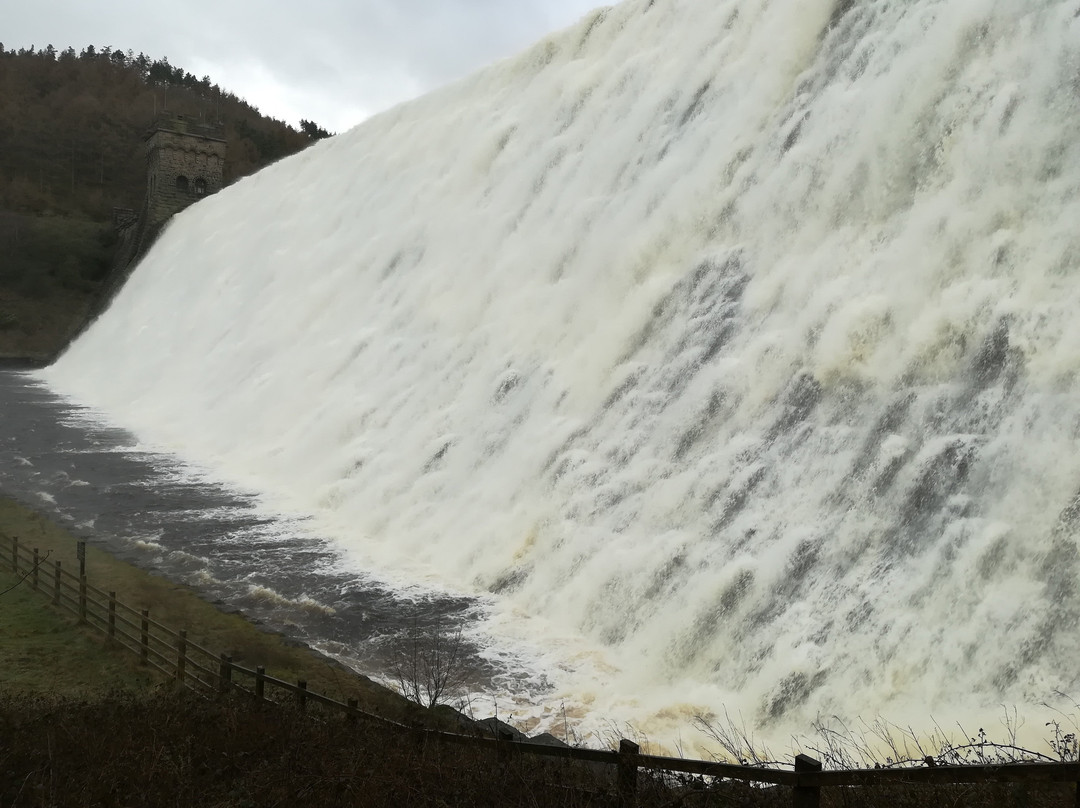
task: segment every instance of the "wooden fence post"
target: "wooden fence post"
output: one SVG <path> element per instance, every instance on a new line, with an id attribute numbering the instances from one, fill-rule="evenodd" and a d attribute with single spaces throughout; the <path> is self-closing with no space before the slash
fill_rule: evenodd
<path id="1" fill-rule="evenodd" d="M 40 563 L 39 556 L 39 549 L 34 547 L 33 552 L 32 585 L 32 589 L 36 592 L 38 589 L 38 568 Z"/>
<path id="2" fill-rule="evenodd" d="M 260 701 L 264 699 L 265 685 L 265 668 L 262 666 L 257 666 L 255 676 L 255 698 Z"/>
<path id="3" fill-rule="evenodd" d="M 115 637 L 116 615 L 116 595 L 115 591 L 110 591 L 108 594 L 108 636 L 111 640 Z"/>
<path id="4" fill-rule="evenodd" d="M 149 610 L 144 608 L 141 612 L 141 627 L 140 650 L 140 660 L 143 665 L 147 664 L 149 659 Z"/>
<path id="5" fill-rule="evenodd" d="M 223 652 L 220 656 L 219 673 L 219 692 L 223 694 L 228 692 L 231 681 L 232 664 L 231 657 Z"/>
<path id="6" fill-rule="evenodd" d="M 12 538 L 12 550 L 11 554 L 12 564 L 12 570 L 14 574 L 18 572 L 18 536 Z"/>
<path id="7" fill-rule="evenodd" d="M 497 746 L 497 760 L 500 765 L 506 766 L 516 759 L 518 749 L 513 743 L 513 735 L 508 732 L 504 732 L 496 730 L 497 739 L 500 743 Z"/>
<path id="8" fill-rule="evenodd" d="M 85 623 L 87 618 L 87 580 L 85 575 L 80 576 L 79 591 L 79 623 Z"/>
<path id="9" fill-rule="evenodd" d="M 176 648 L 177 655 L 176 660 L 176 679 L 179 684 L 183 685 L 185 680 L 186 654 L 186 640 L 187 634 L 186 630 L 180 630 Z"/>
<path id="10" fill-rule="evenodd" d="M 820 785 L 808 786 L 796 785 L 793 789 L 792 808 L 820 808 Z M 800 754 L 795 757 L 794 768 L 796 774 L 807 773 L 816 773 L 822 771 L 822 763 L 804 754 Z"/>
<path id="11" fill-rule="evenodd" d="M 415 725 L 410 731 L 415 745 L 415 751 L 418 758 L 423 759 L 427 746 L 427 732 Z"/>
<path id="12" fill-rule="evenodd" d="M 55 605 L 59 605 L 61 596 L 61 585 L 62 577 L 61 562 L 56 560 L 55 565 L 55 576 L 54 581 L 53 604 Z"/>
<path id="13" fill-rule="evenodd" d="M 634 808 L 637 801 L 637 782 L 638 778 L 637 757 L 640 751 L 639 745 L 627 739 L 621 739 L 619 745 L 617 767 L 617 789 L 620 808 Z"/>
<path id="14" fill-rule="evenodd" d="M 304 711 L 306 707 L 306 700 L 307 682 L 304 680 L 298 680 L 297 685 L 298 686 L 297 697 L 298 708 L 302 711 Z"/>

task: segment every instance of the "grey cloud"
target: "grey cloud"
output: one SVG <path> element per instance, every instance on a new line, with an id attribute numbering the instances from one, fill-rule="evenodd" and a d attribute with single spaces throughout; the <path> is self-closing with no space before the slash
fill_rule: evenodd
<path id="1" fill-rule="evenodd" d="M 147 53 L 198 73 L 208 72 L 214 80 L 268 112 L 295 124 L 302 115 L 339 129 L 366 115 L 465 75 L 486 64 L 514 53 L 554 29 L 571 24 L 597 4 L 590 0 L 309 0 L 301 3 L 278 0 L 156 0 L 112 0 L 93 4 L 80 0 L 32 0 L 5 10 L 1 39 L 7 47 L 108 45 Z"/>

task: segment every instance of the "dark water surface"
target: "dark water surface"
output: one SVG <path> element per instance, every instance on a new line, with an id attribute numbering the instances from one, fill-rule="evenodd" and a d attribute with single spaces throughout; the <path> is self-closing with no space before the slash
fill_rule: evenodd
<path id="1" fill-rule="evenodd" d="M 482 606 L 472 599 L 433 593 L 404 596 L 360 573 L 344 572 L 330 543 L 307 536 L 296 524 L 265 516 L 254 499 L 197 477 L 174 458 L 141 450 L 134 434 L 95 423 L 84 409 L 59 397 L 27 373 L 0 369 L 0 492 L 60 521 L 77 534 L 119 558 L 193 587 L 208 599 L 239 610 L 258 623 L 324 650 L 369 674 L 388 670 L 408 639 L 439 627 L 464 625 L 481 618 Z M 493 673 L 471 647 L 471 668 L 479 685 Z"/>

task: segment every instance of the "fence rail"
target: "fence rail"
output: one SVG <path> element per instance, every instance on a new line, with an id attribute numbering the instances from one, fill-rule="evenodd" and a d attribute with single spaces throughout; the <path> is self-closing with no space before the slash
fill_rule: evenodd
<path id="1" fill-rule="evenodd" d="M 253 669 L 234 663 L 226 653 L 217 654 L 188 639 L 186 630 L 176 630 L 151 618 L 147 609 L 138 610 L 118 600 L 115 592 L 106 592 L 90 584 L 81 563 L 79 576 L 54 561 L 50 577 L 39 549 L 24 546 L 17 537 L 8 537 L 7 567 L 34 590 L 51 597 L 51 603 L 73 613 L 80 621 L 140 657 L 140 661 L 181 685 L 208 696 L 237 689 L 261 701 L 272 701 L 266 687 L 275 688 L 302 710 L 312 702 L 353 719 L 360 719 L 414 734 L 422 740 L 491 749 L 500 757 L 520 755 L 558 758 L 614 766 L 616 788 L 620 806 L 635 806 L 639 769 L 790 787 L 793 808 L 818 808 L 823 788 L 927 784 L 1024 783 L 1075 783 L 1075 796 L 1069 801 L 1080 808 L 1080 762 L 940 766 L 822 771 L 821 763 L 805 755 L 797 755 L 790 770 L 642 754 L 636 743 L 622 738 L 617 752 L 565 746 L 557 746 L 410 727 L 361 710 L 354 698 L 345 703 L 309 690 L 304 679 L 293 683 L 268 675 L 262 665 Z M 80 561 L 86 547 L 80 546 Z"/>

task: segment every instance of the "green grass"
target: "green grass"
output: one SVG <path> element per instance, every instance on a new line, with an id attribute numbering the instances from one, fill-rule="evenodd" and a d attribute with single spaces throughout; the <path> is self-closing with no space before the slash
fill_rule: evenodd
<path id="1" fill-rule="evenodd" d="M 269 675 L 292 682 L 304 678 L 310 690 L 343 701 L 356 697 L 362 709 L 399 721 L 432 723 L 433 715 L 388 689 L 279 634 L 263 631 L 240 615 L 226 613 L 200 598 L 193 590 L 123 562 L 90 545 L 86 554 L 87 581 L 101 590 L 116 592 L 118 600 L 136 610 L 149 609 L 151 618 L 175 630 L 186 629 L 190 640 L 216 653 L 229 653 L 237 664 L 250 668 L 262 665 Z M 93 671 L 103 671 L 98 691 L 119 685 L 104 660 L 114 659 L 117 671 L 131 668 L 135 655 L 116 645 L 110 647 L 100 634 L 74 625 L 74 616 L 54 610 L 47 594 L 31 592 L 29 580 L 0 598 L 0 658 L 11 673 L 0 673 L 0 685 L 38 681 L 41 691 L 66 692 L 66 681 L 81 667 L 87 671 L 84 681 L 94 681 Z M 48 587 L 56 560 L 68 571 L 78 571 L 77 538 L 55 523 L 12 500 L 0 497 L 0 582 L 0 591 L 15 583 L 11 574 L 9 537 L 17 537 L 22 546 L 50 553 L 41 573 L 42 587 Z M 66 647 L 71 665 L 60 665 Z M 86 653 L 88 662 L 78 662 Z"/>
<path id="2" fill-rule="evenodd" d="M 144 690 L 161 680 L 137 664 L 134 656 L 128 657 L 108 648 L 94 636 L 45 606 L 44 598 L 30 589 L 29 581 L 22 582 L 9 572 L 2 572 L 0 578 L 0 632 L 0 690 L 24 694 L 48 694 L 83 697 L 103 694 L 117 689 Z"/>
<path id="3" fill-rule="evenodd" d="M 0 212 L 0 278 L 0 357 L 49 358 L 62 348 L 86 318 L 91 303 L 100 292 L 101 281 L 107 274 L 114 256 L 116 236 L 111 224 L 70 217 L 25 215 Z"/>

